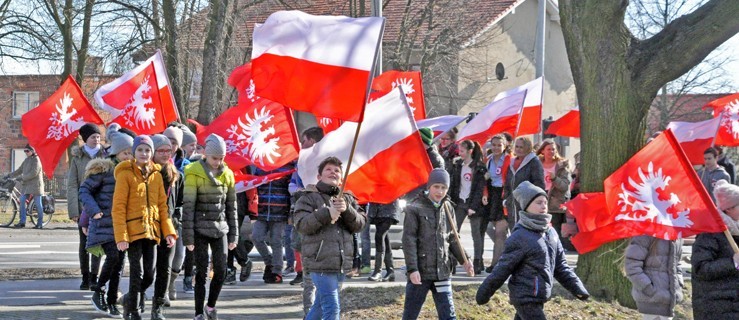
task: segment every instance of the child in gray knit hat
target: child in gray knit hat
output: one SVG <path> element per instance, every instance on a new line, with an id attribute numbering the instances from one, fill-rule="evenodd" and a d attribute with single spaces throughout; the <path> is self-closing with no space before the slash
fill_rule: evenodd
<path id="1" fill-rule="evenodd" d="M 468 257 L 465 264 L 465 256 L 469 256 L 458 243 L 459 239 L 451 234 L 456 225 L 454 208 L 447 193 L 450 185 L 450 176 L 444 168 L 436 168 L 431 171 L 427 185 L 427 194 L 421 193 L 404 208 L 405 214 L 402 241 L 408 279 L 402 319 L 417 319 L 429 291 L 431 291 L 436 305 L 438 319 L 456 319 L 451 286 L 451 253 L 458 262 L 463 263 L 468 276 L 474 276 L 473 266 Z"/>
<path id="2" fill-rule="evenodd" d="M 567 263 L 562 245 L 556 232 L 550 225 L 551 215 L 547 213 L 548 201 L 546 191 L 525 180 L 513 192 L 513 197 L 524 210 L 519 212 L 519 220 L 505 244 L 504 252 L 490 274 L 478 289 L 476 299 L 478 304 L 486 304 L 497 290 L 510 278 L 508 285 L 510 303 L 516 308 L 516 318 L 529 319 L 545 319 L 544 304 L 551 297 L 552 285 L 555 279 L 580 300 L 587 300 L 589 294 L 578 277 Z"/>

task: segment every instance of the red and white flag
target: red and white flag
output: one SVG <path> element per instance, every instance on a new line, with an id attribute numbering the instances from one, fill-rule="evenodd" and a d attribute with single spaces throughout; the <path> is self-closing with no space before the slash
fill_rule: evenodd
<path id="1" fill-rule="evenodd" d="M 110 123 L 115 122 L 139 134 L 150 134 L 159 133 L 165 130 L 168 123 L 175 121 L 179 118 L 176 104 L 171 91 L 165 67 L 160 53 L 158 50 L 155 55 L 125 74 L 113 81 L 100 87 L 95 93 L 95 100 L 102 109 L 110 113 L 113 119 Z"/>
<path id="2" fill-rule="evenodd" d="M 457 126 L 462 120 L 466 118 L 465 116 L 449 115 L 442 116 L 416 121 L 418 128 L 430 128 L 433 132 L 435 137 Z"/>
<path id="3" fill-rule="evenodd" d="M 48 178 L 52 178 L 57 164 L 69 145 L 76 139 L 79 130 L 86 122 L 100 125 L 104 123 L 85 96 L 73 77 L 69 76 L 56 92 L 36 107 L 23 114 L 21 121 L 22 134 L 28 139 L 29 143 L 35 150 L 40 159 L 44 172 Z"/>
<path id="4" fill-rule="evenodd" d="M 664 239 L 673 240 L 706 232 L 722 232 L 726 227 L 706 190 L 679 145 L 671 130 L 666 130 L 642 149 L 604 181 L 605 199 L 601 200 L 595 194 L 592 198 L 596 203 L 587 204 L 592 208 L 603 208 L 597 201 L 605 201 L 608 210 L 596 210 L 589 212 L 575 209 L 573 213 L 581 230 L 586 230 L 572 237 L 572 242 L 580 254 L 597 249 L 600 245 L 615 240 L 641 235 L 647 235 Z"/>
<path id="5" fill-rule="evenodd" d="M 515 137 L 531 134 L 537 134 L 541 132 L 543 93 L 543 76 L 532 81 L 520 86 L 498 94 L 494 100 L 502 99 L 511 95 L 516 95 L 524 91 L 526 95 L 523 104 L 523 108 L 521 115 L 520 123 L 517 125 L 517 129 L 510 133 Z"/>
<path id="6" fill-rule="evenodd" d="M 227 83 L 236 89 L 238 94 L 237 97 L 239 105 L 244 104 L 249 104 L 255 102 L 258 97 L 255 93 L 255 87 L 251 71 L 252 69 L 251 62 L 246 62 L 248 63 L 235 68 L 230 75 L 227 81 Z"/>
<path id="7" fill-rule="evenodd" d="M 298 11 L 279 11 L 270 15 L 264 23 L 256 25 L 253 36 L 252 63 L 252 73 L 257 95 L 282 104 L 296 110 L 309 112 L 318 117 L 325 117 L 357 122 L 361 121 L 378 47 L 382 37 L 384 18 L 374 17 L 351 18 L 343 16 L 314 16 Z"/>
<path id="8" fill-rule="evenodd" d="M 343 121 L 342 121 L 338 119 L 331 118 L 319 117 L 316 119 L 319 127 L 323 130 L 324 134 L 325 135 L 337 129 L 342 125 Z"/>
<path id="9" fill-rule="evenodd" d="M 241 170 L 234 170 L 235 186 L 235 192 L 238 193 L 253 189 L 270 182 L 281 178 L 285 176 L 290 175 L 296 171 L 296 169 L 292 169 L 287 171 L 274 173 L 263 176 L 259 176 L 242 173 Z"/>
<path id="10" fill-rule="evenodd" d="M 267 172 L 281 167 L 297 158 L 300 145 L 291 110 L 278 103 L 259 98 L 254 103 L 235 106 L 227 110 L 207 126 L 199 127 L 196 133 L 199 143 L 204 145 L 205 140 L 209 134 L 215 133 L 223 137 L 226 143 L 227 150 L 225 161 L 233 171 L 252 164 Z"/>
<path id="11" fill-rule="evenodd" d="M 579 106 L 576 107 L 567 112 L 567 113 L 558 119 L 551 123 L 545 133 L 558 136 L 578 138 L 580 137 L 580 115 Z"/>
<path id="12" fill-rule="evenodd" d="M 739 146 L 739 93 L 735 93 L 712 101 L 705 105 L 702 109 L 712 109 L 715 118 L 722 116 L 721 126 L 718 132 L 715 144 L 722 146 Z"/>
<path id="13" fill-rule="evenodd" d="M 460 130 L 457 136 L 457 141 L 470 140 L 476 141 L 482 145 L 491 137 L 498 133 L 507 132 L 513 134 L 516 130 L 522 110 L 527 91 L 516 88 L 512 92 L 508 92 L 504 95 L 498 95 L 494 101 L 485 107 L 465 126 Z"/>
<path id="14" fill-rule="evenodd" d="M 381 74 L 373 80 L 371 89 L 373 89 L 371 101 L 388 93 L 393 89 L 400 86 L 405 94 L 408 104 L 413 112 L 416 121 L 426 119 L 426 114 L 424 96 L 420 71 L 403 71 L 391 70 Z"/>
<path id="15" fill-rule="evenodd" d="M 389 203 L 427 181 L 432 167 L 411 112 L 405 101 L 405 97 L 397 87 L 388 94 L 374 101 L 367 106 L 366 115 L 359 134 L 355 152 L 348 174 L 346 189 L 352 191 L 361 203 L 371 202 L 380 203 Z M 345 122 L 341 127 L 327 135 L 312 147 L 301 150 L 298 162 L 298 172 L 304 184 L 315 184 L 317 180 L 319 162 L 330 156 L 337 156 L 343 163 L 346 170 L 352 144 L 352 138 L 356 131 L 357 123 Z"/>
<path id="16" fill-rule="evenodd" d="M 667 129 L 671 129 L 691 164 L 695 165 L 700 164 L 704 164 L 704 151 L 714 145 L 718 131 L 720 127 L 723 116 L 699 122 L 671 122 L 667 125 Z"/>

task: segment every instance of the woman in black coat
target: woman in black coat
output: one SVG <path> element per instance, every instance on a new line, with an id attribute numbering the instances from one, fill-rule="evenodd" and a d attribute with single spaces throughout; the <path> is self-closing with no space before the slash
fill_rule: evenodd
<path id="1" fill-rule="evenodd" d="M 511 160 L 506 176 L 506 180 L 504 184 L 504 201 L 507 212 L 508 229 L 511 230 L 518 220 L 518 212 L 524 209 L 517 203 L 511 192 L 516 189 L 522 182 L 527 181 L 542 189 L 545 189 L 544 173 L 542 164 L 539 159 L 533 152 L 533 144 L 530 138 L 526 137 L 520 137 L 515 140 L 514 149 L 514 153 L 515 157 Z"/>

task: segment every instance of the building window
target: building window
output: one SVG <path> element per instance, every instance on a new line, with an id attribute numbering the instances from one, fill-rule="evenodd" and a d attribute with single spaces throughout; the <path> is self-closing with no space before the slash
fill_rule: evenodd
<path id="1" fill-rule="evenodd" d="M 24 148 L 20 148 L 22 149 L 14 149 L 12 150 L 11 159 L 11 165 L 12 171 L 19 169 L 21 165 L 26 158 L 25 151 L 24 153 Z"/>
<path id="2" fill-rule="evenodd" d="M 39 92 L 14 92 L 13 97 L 13 118 L 20 118 L 24 114 L 30 110 L 38 105 L 39 101 Z"/>
<path id="3" fill-rule="evenodd" d="M 198 70 L 192 73 L 191 81 L 190 90 L 189 96 L 190 100 L 198 100 L 200 99 L 200 95 L 202 84 L 202 71 Z"/>

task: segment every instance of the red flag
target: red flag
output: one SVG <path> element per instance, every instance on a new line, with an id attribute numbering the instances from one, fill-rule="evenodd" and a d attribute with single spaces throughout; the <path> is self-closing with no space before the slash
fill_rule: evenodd
<path id="1" fill-rule="evenodd" d="M 416 121 L 422 120 L 426 118 L 424 95 L 420 71 L 402 71 L 392 70 L 383 73 L 373 80 L 371 89 L 373 90 L 371 96 L 373 100 L 386 94 L 396 87 L 400 86 L 405 94 L 409 106 L 413 112 Z"/>
<path id="2" fill-rule="evenodd" d="M 362 118 L 373 68 L 384 25 L 384 18 L 372 17 L 351 18 L 343 16 L 314 16 L 298 11 L 279 11 L 270 15 L 264 23 L 256 26 L 253 33 L 252 70 L 257 95 L 281 103 L 293 109 L 312 113 L 318 117 L 336 118 L 347 121 L 360 122 Z"/>
<path id="3" fill-rule="evenodd" d="M 588 232 L 593 231 L 612 222 L 609 216 L 607 206 L 605 200 L 605 193 L 601 192 L 594 192 L 592 193 L 581 193 L 576 197 L 562 205 L 562 206 L 575 217 L 579 232 Z"/>
<path id="4" fill-rule="evenodd" d="M 704 121 L 692 123 L 693 122 L 670 122 L 666 129 L 671 129 L 686 155 L 691 164 L 704 164 L 704 151 L 715 144 L 717 133 L 720 129 L 723 116 Z"/>
<path id="5" fill-rule="evenodd" d="M 721 121 L 721 127 L 718 132 L 715 144 L 723 146 L 739 146 L 739 93 L 736 93 L 711 101 L 702 108 L 705 109 L 712 109 L 714 117 L 724 116 Z"/>
<path id="6" fill-rule="evenodd" d="M 516 130 L 522 110 L 523 105 L 526 95 L 526 90 L 521 91 L 517 87 L 504 95 L 498 97 L 491 103 L 485 107 L 470 121 L 461 129 L 457 135 L 457 141 L 468 140 L 476 141 L 482 145 L 491 137 L 498 133 L 507 132 L 513 134 Z"/>
<path id="7" fill-rule="evenodd" d="M 238 95 L 238 105 L 253 103 L 258 98 L 255 93 L 255 87 L 251 72 L 252 69 L 251 62 L 247 62 L 247 63 L 234 69 L 228 79 L 228 84 L 237 89 Z"/>
<path id="8" fill-rule="evenodd" d="M 36 151 L 41 161 L 44 172 L 48 178 L 52 178 L 55 169 L 62 155 L 70 144 L 76 139 L 79 129 L 86 123 L 103 124 L 102 120 L 84 95 L 79 86 L 70 75 L 59 89 L 46 100 L 24 114 L 21 118 L 22 134 L 28 139 L 29 143 Z"/>
<path id="9" fill-rule="evenodd" d="M 378 203 L 389 203 L 418 186 L 425 183 L 432 168 L 424 145 L 419 134 L 411 112 L 399 90 L 395 89 L 390 93 L 368 104 L 365 120 L 362 124 L 351 165 L 348 170 L 346 189 L 351 190 L 362 204 L 370 201 Z M 357 123 L 345 122 L 340 128 L 330 133 L 312 147 L 301 150 L 297 168 L 304 185 L 317 183 L 318 164 L 328 156 L 334 156 L 343 161 L 346 169 L 352 143 L 352 137 L 356 131 Z"/>
<path id="10" fill-rule="evenodd" d="M 274 173 L 263 176 L 259 176 L 247 174 L 243 173 L 239 170 L 234 171 L 235 181 L 235 187 L 236 193 L 242 192 L 253 189 L 257 187 L 270 182 L 291 174 L 297 170 L 293 169 L 287 171 Z"/>
<path id="11" fill-rule="evenodd" d="M 341 120 L 333 118 L 318 117 L 317 120 L 318 126 L 323 130 L 324 134 L 324 135 L 339 128 L 343 122 Z"/>
<path id="12" fill-rule="evenodd" d="M 580 117 L 579 107 L 574 108 L 560 118 L 551 123 L 545 133 L 553 135 L 578 138 L 580 137 Z"/>
<path id="13" fill-rule="evenodd" d="M 165 130 L 168 122 L 165 116 L 164 108 L 160 98 L 160 91 L 156 89 L 158 85 L 154 64 L 150 63 L 146 68 L 126 81 L 121 83 L 114 89 L 102 96 L 105 106 L 114 108 L 109 110 L 114 118 L 108 123 L 118 123 L 121 127 L 128 128 L 139 134 L 153 134 L 160 133 Z"/>
<path id="14" fill-rule="evenodd" d="M 171 90 L 164 63 L 159 49 L 155 54 L 144 62 L 115 80 L 100 87 L 95 93 L 94 97 L 100 107 L 111 114 L 115 122 L 140 134 L 148 134 L 159 133 L 166 129 L 166 124 L 178 120 L 179 116 L 176 104 Z M 148 76 L 148 82 L 146 82 L 146 76 Z"/>
<path id="15" fill-rule="evenodd" d="M 236 170 L 252 164 L 266 171 L 270 171 L 281 167 L 297 158 L 300 146 L 291 110 L 277 103 L 257 97 L 256 102 L 229 108 L 209 125 L 198 129 L 196 135 L 200 143 L 204 144 L 205 140 L 209 134 L 215 133 L 224 138 L 227 148 L 227 152 L 225 160 L 232 170 Z"/>
<path id="16" fill-rule="evenodd" d="M 726 227 L 706 190 L 679 145 L 671 130 L 667 130 L 642 149 L 604 181 L 605 202 L 609 210 L 586 214 L 604 214 L 606 216 L 588 217 L 586 221 L 593 221 L 594 230 L 578 233 L 572 240 L 579 253 L 586 253 L 610 241 L 641 235 L 647 235 L 670 240 L 706 232 L 722 232 Z M 586 223 L 586 230 L 591 229 Z M 592 207 L 598 207 L 596 202 Z"/>
<path id="17" fill-rule="evenodd" d="M 543 95 L 543 76 L 532 81 L 515 88 L 509 90 L 498 94 L 493 100 L 499 100 L 524 91 L 526 95 L 524 100 L 519 123 L 517 124 L 515 132 L 507 131 L 515 137 L 531 134 L 538 134 L 541 130 Z"/>

